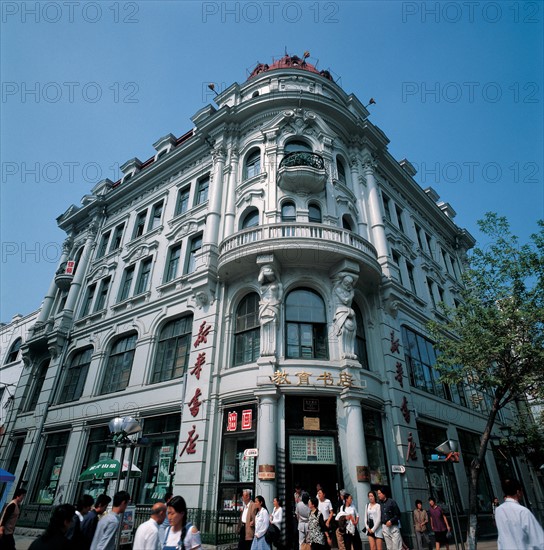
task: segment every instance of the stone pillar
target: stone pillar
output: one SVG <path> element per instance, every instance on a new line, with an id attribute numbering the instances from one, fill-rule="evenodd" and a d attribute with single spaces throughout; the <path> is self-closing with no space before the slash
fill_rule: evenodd
<path id="1" fill-rule="evenodd" d="M 259 452 L 257 464 L 256 495 L 262 495 L 266 502 L 268 509 L 272 510 L 272 501 L 276 494 L 276 484 L 277 466 L 276 462 L 277 450 L 277 404 L 279 393 L 275 387 L 255 391 L 255 395 L 259 398 L 259 407 L 257 429 L 257 445 Z"/>
<path id="2" fill-rule="evenodd" d="M 203 244 L 208 245 L 217 246 L 218 242 L 220 221 L 221 221 L 221 208 L 223 192 L 224 178 L 224 170 L 226 154 L 223 148 L 220 146 L 213 151 L 214 166 L 213 175 L 213 182 L 210 188 L 208 211 L 206 222 L 206 226 L 203 237 Z"/>
<path id="3" fill-rule="evenodd" d="M 346 490 L 351 491 L 358 510 L 361 514 L 367 501 L 367 496 L 370 489 L 370 477 L 368 466 L 368 459 L 365 440 L 361 402 L 363 395 L 362 389 L 356 388 L 346 388 L 340 393 L 340 398 L 343 405 L 343 413 L 345 424 L 345 445 L 341 445 L 342 449 L 342 461 L 344 465 L 344 469 L 348 474 L 346 481 Z M 367 480 L 358 482 L 358 477 L 362 474 L 368 474 Z"/>
<path id="4" fill-rule="evenodd" d="M 230 164 L 228 178 L 226 206 L 223 238 L 226 238 L 235 232 L 234 225 L 235 219 L 236 187 L 238 170 L 239 154 L 238 150 L 235 146 L 231 148 L 230 157 Z"/>
<path id="5" fill-rule="evenodd" d="M 373 239 L 373 243 L 377 250 L 378 254 L 378 260 L 382 265 L 387 261 L 388 253 L 388 249 L 384 223 L 380 203 L 381 203 L 377 184 L 375 177 L 374 171 L 376 164 L 370 157 L 365 160 L 363 172 L 367 182 L 368 190 L 370 223 Z"/>
<path id="6" fill-rule="evenodd" d="M 82 283 L 86 275 L 88 265 L 94 249 L 97 230 L 97 222 L 93 221 L 88 229 L 88 235 L 85 243 L 83 252 L 79 261 L 79 265 L 76 265 L 76 272 L 70 287 L 64 310 L 65 313 L 72 318 L 77 300 L 79 296 Z"/>
<path id="7" fill-rule="evenodd" d="M 58 288 L 55 282 L 55 278 L 54 276 L 43 302 L 40 312 L 36 321 L 37 325 L 45 323 L 49 317 L 51 312 L 51 309 L 53 305 Z M 71 237 L 68 237 L 63 244 L 63 251 L 59 263 L 59 269 L 67 260 L 73 243 Z"/>

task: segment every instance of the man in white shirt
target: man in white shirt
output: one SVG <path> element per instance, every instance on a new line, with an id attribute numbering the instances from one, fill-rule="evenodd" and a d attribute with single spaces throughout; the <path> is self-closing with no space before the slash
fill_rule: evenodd
<path id="1" fill-rule="evenodd" d="M 153 505 L 150 519 L 139 526 L 136 532 L 133 544 L 133 550 L 160 550 L 163 541 L 160 540 L 160 526 L 165 520 L 167 508 L 166 504 L 162 502 L 158 502 Z"/>
<path id="2" fill-rule="evenodd" d="M 504 493 L 506 496 L 504 503 L 497 507 L 495 514 L 495 518 L 498 532 L 498 550 L 542 550 L 544 547 L 544 531 L 530 510 L 526 508 L 519 503 L 523 496 L 521 484 L 518 480 L 513 479 L 511 480 L 505 480 L 502 485 Z"/>

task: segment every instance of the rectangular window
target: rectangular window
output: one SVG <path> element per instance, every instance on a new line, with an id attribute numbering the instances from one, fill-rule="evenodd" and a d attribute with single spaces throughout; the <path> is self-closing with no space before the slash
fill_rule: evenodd
<path id="1" fill-rule="evenodd" d="M 442 287 L 438 286 L 437 285 L 438 295 L 439 293 L 440 302 L 445 303 L 444 296 L 444 291 Z"/>
<path id="2" fill-rule="evenodd" d="M 135 291 L 135 295 L 137 295 L 147 291 L 148 289 L 150 278 L 152 262 L 152 257 L 145 259 L 141 264 L 140 271 Z"/>
<path id="3" fill-rule="evenodd" d="M 408 262 L 406 263 L 407 267 L 408 277 L 411 291 L 415 294 L 417 295 L 415 282 L 414 275 L 414 266 L 410 263 Z"/>
<path id="4" fill-rule="evenodd" d="M 136 465 L 142 472 L 141 477 L 135 479 L 133 494 L 136 495 L 135 501 L 139 504 L 145 504 L 150 505 L 156 502 L 158 498 L 162 498 L 172 483 L 176 465 L 176 458 L 180 434 L 180 414 L 172 414 L 145 419 L 143 436 L 148 443 L 139 449 Z"/>
<path id="5" fill-rule="evenodd" d="M 449 386 L 442 384 L 439 380 L 439 373 L 434 366 L 436 362 L 436 355 L 433 344 L 431 341 L 405 326 L 402 326 L 402 337 L 405 354 L 405 359 L 408 370 L 411 385 L 415 387 L 459 404 L 463 404 L 464 397 L 459 394 L 459 386 Z"/>
<path id="6" fill-rule="evenodd" d="M 428 253 L 431 257 L 432 258 L 433 256 L 432 247 L 433 249 L 432 244 L 431 238 L 426 232 L 425 234 L 425 239 L 427 247 Z"/>
<path id="7" fill-rule="evenodd" d="M 179 190 L 177 200 L 175 212 L 175 217 L 187 211 L 188 210 L 190 191 L 190 187 L 186 187 L 186 188 Z"/>
<path id="8" fill-rule="evenodd" d="M 115 229 L 113 237 L 110 248 L 110 252 L 112 252 L 120 248 L 121 246 L 124 229 L 124 223 L 119 225 L 118 225 Z"/>
<path id="9" fill-rule="evenodd" d="M 431 303 L 433 308 L 436 310 L 437 306 L 433 290 L 433 286 L 434 284 L 432 280 L 428 278 L 426 280 Z"/>
<path id="10" fill-rule="evenodd" d="M 423 250 L 423 246 L 421 238 L 421 229 L 416 223 L 415 225 L 415 229 L 417 241 L 418 245 L 421 250 Z"/>
<path id="11" fill-rule="evenodd" d="M 397 268 L 398 277 L 398 281 L 402 284 L 405 284 L 403 283 L 402 272 L 400 266 L 400 255 L 394 250 L 392 250 L 392 257 L 393 261 Z"/>
<path id="12" fill-rule="evenodd" d="M 181 243 L 170 248 L 168 256 L 165 274 L 164 283 L 168 282 L 176 278 L 178 270 L 179 263 L 181 252 Z"/>
<path id="13" fill-rule="evenodd" d="M 91 360 L 92 352 L 92 347 L 77 353 L 74 355 L 66 372 L 64 383 L 58 398 L 58 403 L 60 404 L 78 400 L 82 394 Z"/>
<path id="14" fill-rule="evenodd" d="M 84 303 L 81 312 L 81 317 L 84 317 L 89 314 L 91 310 L 91 306 L 93 301 L 96 289 L 96 284 L 93 284 L 88 287 L 86 294 Z"/>
<path id="15" fill-rule="evenodd" d="M 189 256 L 186 273 L 188 274 L 193 272 L 196 268 L 196 258 L 202 247 L 202 236 L 197 236 L 199 237 L 194 237 L 191 241 Z"/>
<path id="16" fill-rule="evenodd" d="M 147 216 L 147 210 L 144 211 L 139 213 L 137 216 L 136 222 L 134 230 L 133 239 L 135 239 L 139 237 L 144 234 L 145 224 Z"/>
<path id="17" fill-rule="evenodd" d="M 137 335 L 133 335 L 117 340 L 110 353 L 100 392 L 100 394 L 105 394 L 124 390 L 128 385 L 134 357 Z"/>
<path id="18" fill-rule="evenodd" d="M 111 278 L 108 277 L 101 282 L 99 293 L 97 299 L 95 306 L 94 311 L 99 311 L 105 308 L 108 293 L 111 282 Z"/>
<path id="19" fill-rule="evenodd" d="M 102 459 L 113 458 L 114 449 L 111 444 L 111 435 L 107 426 L 100 426 L 89 429 L 89 434 L 85 448 L 85 453 L 80 473 L 84 471 L 97 462 Z M 103 493 L 107 481 L 102 481 L 95 480 L 77 483 L 77 490 L 75 501 L 84 494 L 89 494 L 96 499 L 98 495 Z"/>
<path id="20" fill-rule="evenodd" d="M 32 501 L 38 504 L 52 505 L 54 502 L 64 460 L 69 437 L 69 432 L 61 432 L 47 435 L 45 441 L 45 446 L 41 463 L 38 469 L 38 476 L 36 484 L 35 482 Z"/>
<path id="21" fill-rule="evenodd" d="M 97 255 L 97 259 L 103 257 L 106 253 L 109 240 L 111 233 L 111 231 L 105 232 L 102 236 L 98 250 Z"/>
<path id="22" fill-rule="evenodd" d="M 208 193 L 210 180 L 210 176 L 206 176 L 198 181 L 197 189 L 196 204 L 202 204 L 208 200 Z"/>
<path id="23" fill-rule="evenodd" d="M 398 222 L 398 226 L 400 230 L 400 231 L 404 233 L 404 226 L 402 217 L 403 215 L 403 211 L 400 207 L 396 206 L 395 208 Z"/>
<path id="24" fill-rule="evenodd" d="M 390 223 L 391 221 L 390 200 L 384 193 L 383 194 L 382 192 L 382 196 L 384 211 L 385 217 Z"/>
<path id="25" fill-rule="evenodd" d="M 381 486 L 389 486 L 388 471 L 389 473 L 388 463 L 386 458 L 384 436 L 383 431 L 381 413 L 364 408 L 363 411 L 365 440 L 366 445 L 371 487 L 374 490 Z"/>
<path id="26" fill-rule="evenodd" d="M 161 225 L 162 214 L 163 210 L 163 200 L 153 206 L 151 217 L 149 223 L 149 231 L 150 231 Z"/>
<path id="27" fill-rule="evenodd" d="M 134 278 L 135 266 L 133 265 L 127 268 L 126 268 L 124 273 L 120 288 L 118 300 L 119 302 L 125 300 L 130 296 L 130 292 L 133 278 Z"/>

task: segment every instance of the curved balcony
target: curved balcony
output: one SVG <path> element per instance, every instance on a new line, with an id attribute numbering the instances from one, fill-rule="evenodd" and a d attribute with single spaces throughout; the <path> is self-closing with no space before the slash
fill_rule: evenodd
<path id="1" fill-rule="evenodd" d="M 337 227 L 322 224 L 304 223 L 279 223 L 254 227 L 243 230 L 225 239 L 220 245 L 218 263 L 218 275 L 224 279 L 235 277 L 255 268 L 257 255 L 273 253 L 283 266 L 328 269 L 341 260 L 348 259 L 356 261 L 360 266 L 361 271 L 360 276 L 379 283 L 381 276 L 381 268 L 377 260 L 377 253 L 373 245 L 361 237 L 350 231 Z"/>
<path id="2" fill-rule="evenodd" d="M 285 155 L 280 163 L 278 170 L 278 184 L 282 189 L 293 192 L 316 193 L 323 191 L 327 179 L 323 158 L 319 155 L 315 153 L 302 151 L 297 151 Z"/>

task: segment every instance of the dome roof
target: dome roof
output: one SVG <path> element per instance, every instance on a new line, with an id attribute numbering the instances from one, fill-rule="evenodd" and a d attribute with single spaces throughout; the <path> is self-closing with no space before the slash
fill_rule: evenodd
<path id="1" fill-rule="evenodd" d="M 248 80 L 264 72 L 280 69 L 296 69 L 303 70 L 317 74 L 333 81 L 333 79 L 329 71 L 325 70 L 319 70 L 313 65 L 306 62 L 306 58 L 309 57 L 309 52 L 305 52 L 303 59 L 295 55 L 293 56 L 287 54 L 272 63 L 271 65 L 259 63 L 253 70 L 248 78 Z"/>

